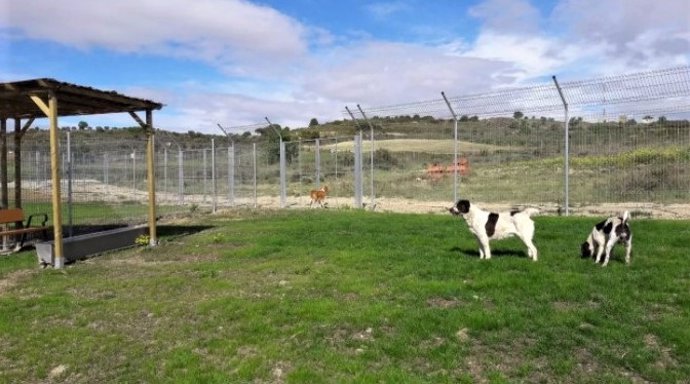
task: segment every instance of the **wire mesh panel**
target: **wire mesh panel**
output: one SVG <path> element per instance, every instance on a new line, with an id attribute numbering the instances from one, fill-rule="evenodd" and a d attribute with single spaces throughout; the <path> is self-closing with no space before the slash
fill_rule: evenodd
<path id="1" fill-rule="evenodd" d="M 235 160 L 234 167 L 235 165 L 234 176 L 235 204 L 239 206 L 254 206 L 258 205 L 256 188 L 257 180 L 256 172 L 257 168 L 257 164 L 256 145 L 250 145 L 248 146 L 237 146 L 234 154 Z"/>
<path id="2" fill-rule="evenodd" d="M 466 160 L 467 175 L 460 186 L 461 195 L 474 200 L 517 204 L 562 202 L 563 184 L 562 134 L 563 124 L 543 116 L 524 116 L 522 112 L 516 111 L 512 116 L 492 117 L 471 121 L 464 121 L 459 124 L 460 152 Z"/>
<path id="3" fill-rule="evenodd" d="M 346 137 L 330 137 L 318 139 L 290 142 L 287 148 L 289 166 L 287 171 L 288 175 L 288 205 L 298 207 L 306 207 L 310 205 L 310 191 L 328 187 L 327 200 L 328 206 L 338 207 L 352 204 L 353 188 L 353 168 L 354 164 L 353 139 Z"/>
<path id="4" fill-rule="evenodd" d="M 66 235 L 73 234 L 73 227 L 83 227 L 87 225 L 113 226 L 145 221 L 147 196 L 145 149 L 145 143 L 133 141 L 126 150 L 103 151 L 104 143 L 101 139 L 95 140 L 81 139 L 78 144 L 69 141 L 70 133 L 61 134 L 59 163 L 60 169 L 63 224 L 67 226 Z M 52 213 L 50 159 L 48 147 L 38 148 L 31 141 L 27 140 L 22 149 L 30 147 L 22 152 L 21 176 L 22 190 L 22 207 L 29 213 L 45 212 Z"/>
<path id="5" fill-rule="evenodd" d="M 690 198 L 690 174 L 687 169 L 690 164 L 690 124 L 681 112 L 654 116 L 641 110 L 631 114 L 623 114 L 612 121 L 602 118 L 597 121 L 579 117 L 574 118 L 571 123 L 573 180 L 572 192 L 575 202 L 582 204 L 651 202 L 665 204 L 687 202 Z"/>
<path id="6" fill-rule="evenodd" d="M 32 150 L 28 151 L 23 151 L 21 155 L 21 205 L 24 209 L 26 214 L 43 213 L 50 212 L 51 192 L 52 194 L 50 179 L 51 177 L 49 152 L 38 150 Z M 9 177 L 8 194 L 10 207 L 17 205 L 15 199 L 16 193 L 15 189 L 17 182 L 15 179 L 14 174 L 10 172 Z M 13 169 L 17 166 L 13 156 L 8 157 L 8 168 Z"/>
<path id="7" fill-rule="evenodd" d="M 61 179 L 61 194 L 63 201 L 63 208 L 68 211 L 63 216 L 63 223 L 76 226 L 99 224 L 108 225 L 118 225 L 144 222 L 146 218 L 147 188 L 146 153 L 144 141 L 130 143 L 128 149 L 102 152 L 101 140 L 83 141 L 78 145 L 63 142 L 61 146 L 62 150 Z M 71 154 L 71 160 L 67 154 Z"/>
<path id="8" fill-rule="evenodd" d="M 690 111 L 690 67 L 679 67 L 664 70 L 575 82 L 549 84 L 448 98 L 408 104 L 360 109 L 357 119 L 364 128 L 372 127 L 375 132 L 375 194 L 384 198 L 399 196 L 408 200 L 405 204 L 429 208 L 429 201 L 448 205 L 450 189 L 467 199 L 509 206 L 535 204 L 560 212 L 572 205 L 578 206 L 626 203 L 634 209 L 639 204 L 672 204 L 689 201 L 688 172 L 690 153 L 688 118 Z M 342 115 L 356 118 L 350 109 Z M 457 122 L 458 140 L 454 137 Z"/>

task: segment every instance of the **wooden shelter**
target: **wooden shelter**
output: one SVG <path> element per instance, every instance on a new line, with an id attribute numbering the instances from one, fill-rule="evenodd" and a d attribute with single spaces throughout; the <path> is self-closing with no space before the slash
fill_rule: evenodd
<path id="1" fill-rule="evenodd" d="M 61 268 L 64 264 L 62 227 L 59 159 L 58 118 L 64 116 L 90 115 L 128 112 L 147 134 L 147 169 L 149 206 L 148 214 L 150 245 L 154 247 L 157 243 L 156 228 L 156 206 L 153 155 L 154 145 L 153 110 L 159 110 L 164 105 L 148 100 L 130 97 L 111 91 L 105 91 L 46 78 L 0 83 L 0 186 L 2 194 L 2 208 L 8 208 L 7 169 L 7 119 L 13 119 L 15 123 L 15 205 L 21 205 L 21 150 L 21 138 L 36 118 L 49 118 L 52 191 L 52 219 L 54 226 L 55 268 Z M 145 119 L 140 118 L 137 112 L 145 112 Z"/>

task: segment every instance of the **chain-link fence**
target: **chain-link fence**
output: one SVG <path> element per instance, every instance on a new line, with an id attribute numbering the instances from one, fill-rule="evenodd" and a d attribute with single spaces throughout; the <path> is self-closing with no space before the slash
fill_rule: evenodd
<path id="1" fill-rule="evenodd" d="M 441 212 L 460 196 L 492 206 L 536 205 L 548 212 L 607 213 L 623 207 L 653 216 L 690 217 L 690 66 L 671 69 L 585 81 L 557 83 L 464 96 L 394 106 L 348 109 L 329 135 L 316 139 L 250 143 L 216 139 L 190 149 L 163 132 L 156 133 L 155 160 L 157 211 L 161 215 L 202 208 L 216 210 L 237 207 L 309 208 L 311 191 L 328 186 L 327 207 L 362 207 L 384 211 L 417 212 Z M 68 132 L 61 131 L 62 196 L 65 202 L 63 221 L 69 225 L 145 222 L 146 218 L 147 188 L 144 138 L 127 144 L 110 142 L 107 134 L 70 144 Z M 22 145 L 22 200 L 28 213 L 36 211 L 50 212 L 50 167 L 48 146 L 27 135 Z M 14 178 L 9 174 L 11 200 Z M 14 167 L 12 156 L 8 158 L 8 168 Z M 346 136 L 337 132 L 359 132 Z"/>

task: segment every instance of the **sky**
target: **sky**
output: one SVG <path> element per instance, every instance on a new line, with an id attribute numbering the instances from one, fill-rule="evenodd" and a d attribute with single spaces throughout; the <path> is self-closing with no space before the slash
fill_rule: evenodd
<path id="1" fill-rule="evenodd" d="M 171 131 L 221 134 L 217 123 L 237 134 L 247 126 L 270 121 L 285 127 L 298 128 L 307 126 L 313 117 L 322 122 L 342 119 L 345 107 L 385 106 L 440 99 L 442 91 L 450 97 L 484 92 L 507 87 L 521 87 L 549 82 L 554 74 L 561 81 L 580 80 L 690 64 L 690 0 L 399 0 L 395 1 L 311 0 L 0 0 L 0 83 L 45 77 L 164 103 L 163 109 L 154 113 L 154 127 Z M 93 126 L 136 126 L 128 114 L 113 114 L 60 119 L 60 126 L 76 125 L 81 119 Z M 46 128 L 47 119 L 39 119 L 35 125 Z"/>

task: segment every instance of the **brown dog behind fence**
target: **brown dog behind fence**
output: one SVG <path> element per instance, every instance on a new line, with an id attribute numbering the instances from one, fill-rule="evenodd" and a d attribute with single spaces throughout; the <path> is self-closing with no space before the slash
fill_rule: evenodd
<path id="1" fill-rule="evenodd" d="M 314 203 L 318 203 L 322 208 L 323 206 L 329 190 L 327 186 L 324 185 L 324 186 L 318 189 L 310 191 L 310 196 L 311 200 L 309 205 L 311 208 Z"/>

